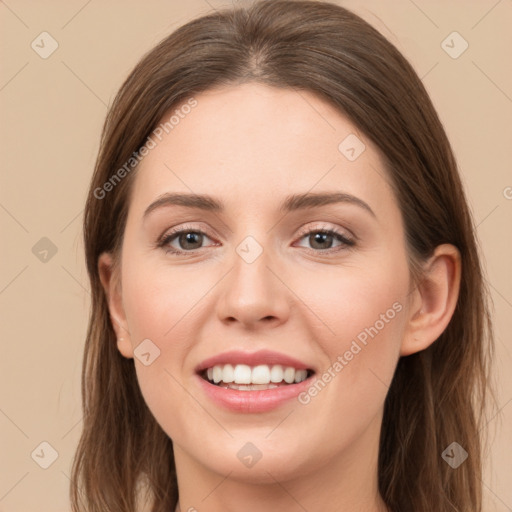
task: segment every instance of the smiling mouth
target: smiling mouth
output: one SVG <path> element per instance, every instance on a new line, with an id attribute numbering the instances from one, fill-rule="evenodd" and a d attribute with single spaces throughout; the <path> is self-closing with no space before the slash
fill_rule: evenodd
<path id="1" fill-rule="evenodd" d="M 243 364 L 232 365 L 230 364 L 221 364 L 206 369 L 199 373 L 202 378 L 211 384 L 223 388 L 244 391 L 258 391 L 296 384 L 304 381 L 314 375 L 314 371 L 309 369 L 295 369 L 294 367 L 279 365 L 263 365 L 251 366 Z"/>

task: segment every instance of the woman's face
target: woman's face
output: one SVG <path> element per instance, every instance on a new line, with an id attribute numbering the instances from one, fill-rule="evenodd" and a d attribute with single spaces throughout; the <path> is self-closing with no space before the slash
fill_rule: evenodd
<path id="1" fill-rule="evenodd" d="M 122 249 L 120 300 L 114 318 L 124 339 L 117 343 L 122 355 L 133 358 L 143 396 L 157 421 L 173 441 L 177 459 L 232 478 L 263 482 L 301 476 L 330 463 L 346 464 L 360 456 L 375 463 L 384 401 L 398 360 L 407 325 L 410 280 L 401 214 L 376 147 L 343 115 L 311 93 L 251 84 L 214 89 L 196 96 L 197 105 L 184 111 L 167 135 L 164 129 L 141 163 L 134 184 Z M 285 371 L 280 375 L 278 365 L 315 372 L 298 384 L 285 383 L 268 390 L 232 390 L 207 382 L 196 370 L 216 364 L 215 377 L 257 380 L 303 379 L 305 372 Z M 206 195 L 221 207 L 203 208 L 213 201 L 187 206 L 184 201 L 165 201 L 166 194 Z M 323 195 L 338 195 L 336 202 L 316 201 Z M 183 234 L 167 237 L 174 229 L 183 229 Z"/>

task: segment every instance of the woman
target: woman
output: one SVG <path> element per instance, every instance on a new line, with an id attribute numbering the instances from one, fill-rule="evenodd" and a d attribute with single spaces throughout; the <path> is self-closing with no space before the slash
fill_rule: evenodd
<path id="1" fill-rule="evenodd" d="M 141 59 L 121 88 L 108 114 L 86 208 L 84 224 L 85 249 L 93 299 L 83 369 L 84 429 L 74 462 L 71 495 L 74 511 L 194 511 L 481 511 L 482 422 L 493 341 L 487 298 L 472 223 L 452 150 L 433 106 L 418 76 L 397 49 L 362 19 L 338 5 L 321 2 L 277 0 L 211 14 L 185 24 Z"/>

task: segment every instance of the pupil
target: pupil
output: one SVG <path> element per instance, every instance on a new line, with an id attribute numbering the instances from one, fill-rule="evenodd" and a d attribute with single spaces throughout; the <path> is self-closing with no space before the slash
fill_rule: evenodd
<path id="1" fill-rule="evenodd" d="M 321 244 L 323 243 L 321 242 L 325 243 L 325 237 L 332 238 L 332 235 L 331 235 L 324 233 L 317 233 L 311 236 L 315 237 L 313 239 L 314 241 L 312 245 L 316 244 L 318 242 Z M 319 241 L 318 238 L 318 237 L 320 237 Z"/>
<path id="2" fill-rule="evenodd" d="M 185 242 L 182 244 L 182 248 L 184 244 L 185 246 L 185 248 L 189 248 L 191 247 L 187 247 L 188 242 L 193 244 L 198 242 L 194 239 L 199 236 L 201 235 L 198 233 L 194 233 L 192 232 L 188 233 L 184 234 L 186 235 L 182 235 L 182 240 L 180 240 Z"/>

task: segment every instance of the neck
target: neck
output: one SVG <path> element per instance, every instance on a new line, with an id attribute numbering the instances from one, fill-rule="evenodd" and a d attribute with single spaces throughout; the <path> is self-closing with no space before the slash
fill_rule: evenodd
<path id="1" fill-rule="evenodd" d="M 374 507 L 366 509 L 369 512 L 393 512 L 386 505 L 380 497 L 376 501 Z M 184 509 L 188 512 L 197 512 L 196 508 L 191 507 Z M 175 509 L 175 512 L 181 512 L 181 508 L 179 502 L 178 502 Z M 348 512 L 348 509 L 344 508 L 342 512 Z M 358 512 L 363 509 L 357 508 Z M 338 511 L 341 509 L 337 509 Z M 352 509 L 355 510 L 357 509 Z"/>

